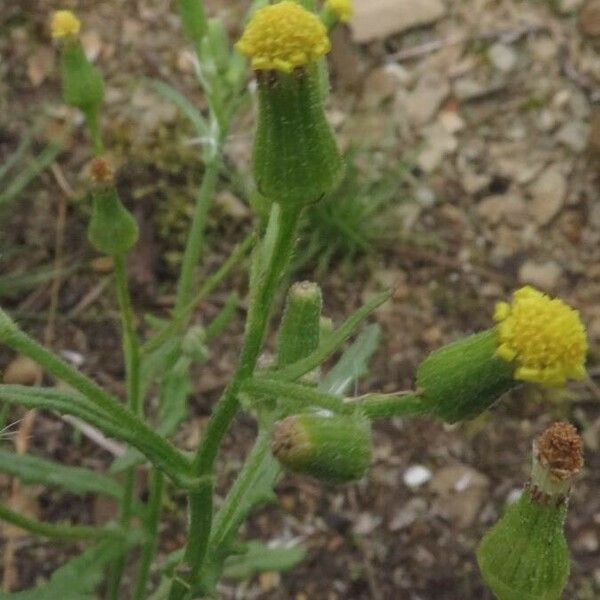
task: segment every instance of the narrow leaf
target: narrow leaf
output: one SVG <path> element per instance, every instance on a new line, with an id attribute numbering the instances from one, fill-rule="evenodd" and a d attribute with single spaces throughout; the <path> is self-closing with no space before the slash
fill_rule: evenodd
<path id="1" fill-rule="evenodd" d="M 20 455 L 0 448 L 0 472 L 16 477 L 26 484 L 40 484 L 50 486 L 55 486 L 76 494 L 83 494 L 92 493 L 105 494 L 119 498 L 122 494 L 122 487 L 111 478 L 84 468 L 65 466 L 49 460 L 26 454 Z"/>
<path id="2" fill-rule="evenodd" d="M 345 351 L 339 360 L 323 380 L 319 386 L 321 390 L 337 395 L 344 395 L 352 385 L 368 372 L 368 364 L 370 359 L 378 347 L 380 336 L 380 326 L 377 324 L 372 324 L 365 329 L 358 337 L 352 345 Z"/>
<path id="3" fill-rule="evenodd" d="M 165 99 L 173 103 L 193 124 L 197 134 L 201 137 L 207 137 L 209 134 L 209 128 L 203 116 L 193 104 L 180 92 L 175 88 L 168 84 L 160 81 L 150 81 L 150 87 L 161 96 Z"/>
<path id="4" fill-rule="evenodd" d="M 338 328 L 330 334 L 317 350 L 305 358 L 297 361 L 287 367 L 273 372 L 268 375 L 270 379 L 277 379 L 291 381 L 295 380 L 320 365 L 336 351 L 348 338 L 358 326 L 365 319 L 381 305 L 390 298 L 391 292 L 386 291 L 371 300 L 360 308 L 352 315 Z"/>
<path id="5" fill-rule="evenodd" d="M 263 572 L 285 572 L 291 570 L 301 562 L 305 557 L 306 553 L 304 549 L 300 547 L 270 547 L 256 541 L 248 542 L 247 552 L 241 555 L 230 556 L 226 561 L 223 576 L 240 580 L 248 579 L 257 574 Z"/>

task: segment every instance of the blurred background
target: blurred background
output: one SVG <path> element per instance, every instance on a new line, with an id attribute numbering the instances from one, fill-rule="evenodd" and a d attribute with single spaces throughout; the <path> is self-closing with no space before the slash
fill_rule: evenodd
<path id="1" fill-rule="evenodd" d="M 306 561 L 289 575 L 265 574 L 242 583 L 226 582 L 220 592 L 223 598 L 286 600 L 427 600 L 488 599 L 475 563 L 474 547 L 528 477 L 531 440 L 555 419 L 569 419 L 582 431 L 586 447 L 586 469 L 572 496 L 567 531 L 573 554 L 572 573 L 565 599 L 600 599 L 600 373 L 600 206 L 598 199 L 600 152 L 600 0 L 356 0 L 351 26 L 337 28 L 330 57 L 332 92 L 327 111 L 348 159 L 348 174 L 339 192 L 309 212 L 296 256 L 294 277 L 316 280 L 324 289 L 325 311 L 336 323 L 385 286 L 396 286 L 395 298 L 376 313 L 382 332 L 370 374 L 355 391 L 410 389 L 415 367 L 432 348 L 490 325 L 495 302 L 527 282 L 579 308 L 591 339 L 590 380 L 556 393 L 520 389 L 483 417 L 453 428 L 428 420 L 377 423 L 375 460 L 369 476 L 354 486 L 329 489 L 301 477 L 285 476 L 276 489 L 281 505 L 259 510 L 247 530 L 261 539 L 298 540 L 309 550 Z M 105 140 L 118 171 L 120 193 L 140 224 L 141 238 L 129 264 L 138 312 L 165 313 L 172 304 L 175 279 L 197 187 L 202 179 L 201 145 L 180 105 L 155 82 L 169 83 L 201 111 L 205 103 L 196 81 L 192 56 L 172 3 L 161 0 L 64 1 L 3 0 L 0 23 L 0 299 L 25 329 L 116 393 L 123 393 L 118 314 L 110 285 L 110 263 L 93 253 L 84 236 L 89 208 L 85 175 L 89 152 L 80 116 L 61 105 L 56 52 L 48 33 L 48 17 L 55 8 L 74 8 L 84 23 L 83 45 L 106 78 Z M 213 273 L 254 222 L 246 187 L 254 114 L 250 101 L 242 107 L 226 150 L 227 171 L 211 209 L 203 273 Z M 21 590 L 38 583 L 76 551 L 72 543 L 46 543 L 0 523 L 0 574 L 5 589 Z M 0 444 L 23 443 L 30 452 L 69 464 L 107 468 L 112 451 L 76 434 L 68 424 L 40 412 L 29 430 L 17 424 Z M 176 438 L 182 447 L 192 449 L 236 358 L 243 303 L 239 318 L 211 349 L 211 360 L 197 372 L 190 416 Z M 19 490 L 23 513 L 45 519 L 89 523 L 106 522 L 116 509 L 104 498 L 70 496 L 37 486 Z M 255 434 L 252 418 L 242 416 L 226 441 L 221 485 L 231 482 Z M 166 554 L 183 544 L 184 498 L 170 498 L 160 551 Z M 248 1 L 206 0 L 208 14 L 222 17 L 234 40 L 240 34 Z M 197 323 L 216 315 L 228 295 L 224 289 L 202 305 Z M 227 282 L 244 296 L 247 281 L 239 269 Z M 0 372 L 7 372 L 15 356 L 0 348 Z M 0 497 L 15 493 L 9 478 L 0 474 Z M 12 410 L 2 421 L 12 425 L 24 415 Z"/>

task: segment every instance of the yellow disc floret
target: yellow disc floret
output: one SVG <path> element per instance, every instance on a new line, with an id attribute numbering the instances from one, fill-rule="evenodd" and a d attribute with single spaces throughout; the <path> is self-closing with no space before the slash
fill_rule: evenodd
<path id="1" fill-rule="evenodd" d="M 587 338 L 585 328 L 577 311 L 558 299 L 553 299 L 532 287 L 526 286 L 515 292 L 511 303 L 500 302 L 496 306 L 494 318 L 497 322 L 498 348 L 496 353 L 501 359 L 517 364 L 514 377 L 520 380 L 538 383 L 549 386 L 561 386 L 569 379 L 582 379 L 585 375 L 585 361 L 587 350 Z"/>
<path id="2" fill-rule="evenodd" d="M 326 0 L 325 4 L 325 8 L 332 12 L 340 22 L 344 23 L 348 23 L 352 18 L 353 12 L 352 0 Z"/>
<path id="3" fill-rule="evenodd" d="M 62 38 L 70 36 L 76 36 L 79 32 L 81 27 L 81 23 L 74 14 L 74 13 L 68 10 L 59 10 L 54 12 L 51 23 L 51 32 L 53 38 Z"/>
<path id="4" fill-rule="evenodd" d="M 255 70 L 278 70 L 288 73 L 299 67 L 318 60 L 330 50 L 330 43 L 325 27 L 316 16 L 292 0 L 285 0 L 256 11 L 236 46 L 239 51 L 250 58 L 252 66 Z"/>

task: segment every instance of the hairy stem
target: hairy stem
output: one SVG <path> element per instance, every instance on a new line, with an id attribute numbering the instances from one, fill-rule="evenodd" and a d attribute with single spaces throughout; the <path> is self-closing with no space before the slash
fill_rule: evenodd
<path id="1" fill-rule="evenodd" d="M 193 218 L 185 249 L 177 288 L 174 315 L 179 315 L 193 298 L 194 275 L 201 255 L 206 219 L 210 200 L 214 193 L 217 184 L 220 165 L 218 157 L 206 164 L 202 184 L 196 200 Z"/>
<path id="2" fill-rule="evenodd" d="M 187 459 L 165 439 L 145 424 L 134 414 L 106 392 L 94 382 L 38 343 L 18 328 L 14 322 L 0 308 L 0 340 L 9 347 L 38 363 L 46 371 L 77 390 L 104 411 L 121 428 L 127 429 L 132 443 L 154 462 L 160 462 L 161 466 L 170 477 L 180 481 L 189 475 L 189 465 Z"/>
<path id="3" fill-rule="evenodd" d="M 145 540 L 142 546 L 142 552 L 137 579 L 134 587 L 133 600 L 145 600 L 151 566 L 155 555 L 158 541 L 158 534 L 162 503 L 162 495 L 164 487 L 164 475 L 154 468 L 151 475 L 150 495 L 146 511 L 147 511 L 144 522 L 144 528 Z"/>
<path id="4" fill-rule="evenodd" d="M 126 368 L 127 394 L 127 403 L 130 411 L 141 418 L 142 408 L 140 400 L 140 374 L 139 343 L 135 331 L 133 309 L 127 279 L 124 256 L 116 256 L 115 261 L 115 268 L 114 272 L 116 288 L 122 323 L 122 342 Z M 135 492 L 135 467 L 131 467 L 126 471 L 123 497 L 120 506 L 119 526 L 124 533 L 129 531 Z M 110 600 L 119 600 L 119 590 L 126 560 L 124 555 L 117 559 L 111 571 L 108 587 L 107 596 Z"/>
<path id="5" fill-rule="evenodd" d="M 212 275 L 208 277 L 193 299 L 177 314 L 173 318 L 171 322 L 166 325 L 152 338 L 141 347 L 141 351 L 144 355 L 150 353 L 159 347 L 179 331 L 184 328 L 192 315 L 193 311 L 208 295 L 212 293 L 229 274 L 238 263 L 248 252 L 256 239 L 253 233 L 247 236 L 237 247 L 218 270 Z"/>
<path id="6" fill-rule="evenodd" d="M 406 417 L 423 415 L 427 413 L 427 407 L 424 405 L 423 400 L 416 392 L 404 392 L 406 393 L 386 394 L 372 394 L 350 399 L 347 405 L 357 407 L 368 418 L 373 420 L 376 419 L 391 418 L 395 416 Z"/>
<path id="7" fill-rule="evenodd" d="M 252 375 L 263 344 L 271 311 L 272 303 L 282 276 L 287 269 L 294 245 L 296 232 L 301 210 L 295 207 L 283 208 L 273 205 L 270 225 L 276 228 L 272 246 L 268 248 L 262 243 L 257 259 L 261 261 L 259 278 L 252 293 L 244 338 L 237 367 L 232 379 L 215 407 L 194 460 L 193 467 L 194 474 L 201 478 L 209 477 L 208 482 L 200 486 L 197 492 L 190 494 L 190 531 L 184 560 L 190 571 L 181 576 L 193 588 L 200 576 L 210 537 L 213 508 L 213 491 L 212 478 L 214 463 L 222 440 L 238 410 L 239 404 L 237 396 L 243 381 Z M 170 600 L 181 598 L 185 592 L 185 586 L 179 585 L 172 588 Z"/>

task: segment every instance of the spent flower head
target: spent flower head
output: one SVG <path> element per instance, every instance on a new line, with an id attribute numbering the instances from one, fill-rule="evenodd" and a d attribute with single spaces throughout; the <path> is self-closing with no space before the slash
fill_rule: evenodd
<path id="1" fill-rule="evenodd" d="M 343 23 L 347 23 L 351 20 L 353 13 L 353 5 L 352 0 L 326 0 L 325 4 L 325 8 L 335 15 L 338 20 Z"/>
<path id="2" fill-rule="evenodd" d="M 316 61 L 329 52 L 331 46 L 326 29 L 318 17 L 291 0 L 284 0 L 276 4 L 267 6 L 259 10 L 253 15 L 236 47 L 243 54 L 250 58 L 254 70 L 276 70 L 289 73 L 295 69 Z"/>
<path id="3" fill-rule="evenodd" d="M 69 10 L 59 10 L 54 12 L 51 22 L 51 33 L 53 38 L 57 39 L 77 36 L 81 28 L 81 24 L 73 12 Z"/>
<path id="4" fill-rule="evenodd" d="M 501 302 L 496 305 L 494 317 L 497 323 L 496 327 L 498 342 L 497 356 L 516 365 L 514 377 L 520 380 L 537 383 L 548 386 L 561 386 L 569 379 L 582 379 L 585 375 L 585 360 L 588 346 L 585 328 L 577 311 L 558 299 L 554 299 L 527 285 L 515 292 L 511 303 Z"/>
<path id="5" fill-rule="evenodd" d="M 583 441 L 572 424 L 565 422 L 557 422 L 548 428 L 534 441 L 533 450 L 533 461 L 531 477 L 531 492 L 535 500 L 542 501 L 557 499 L 562 500 L 568 495 L 573 479 L 579 474 L 583 466 Z"/>

